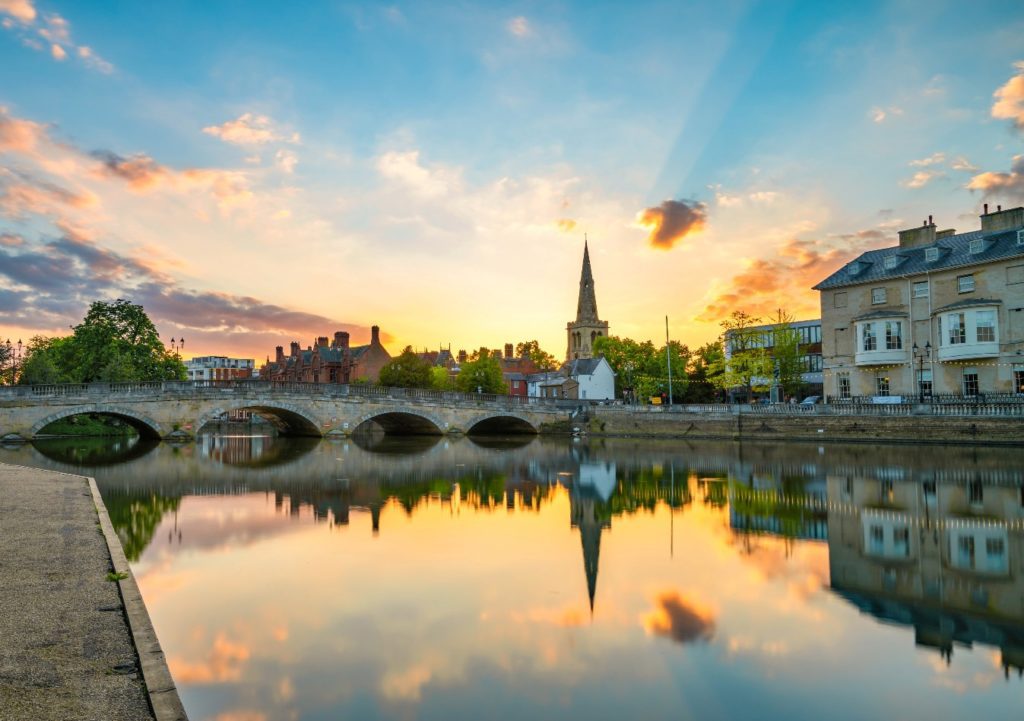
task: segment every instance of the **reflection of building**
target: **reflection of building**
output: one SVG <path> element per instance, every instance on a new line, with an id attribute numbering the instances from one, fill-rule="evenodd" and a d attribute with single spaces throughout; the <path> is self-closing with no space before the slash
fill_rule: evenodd
<path id="1" fill-rule="evenodd" d="M 608 335 L 608 322 L 599 320 L 596 302 L 596 296 L 587 243 L 585 241 L 585 247 L 579 289 L 577 315 L 575 320 L 567 324 L 567 335 L 568 339 L 566 360 L 584 359 L 593 357 L 593 345 L 597 338 Z"/>
<path id="2" fill-rule="evenodd" d="M 954 485 L 832 476 L 828 478 L 830 567 L 832 588 L 863 610 L 889 621 L 914 626 L 917 644 L 936 648 L 949 660 L 954 644 L 981 643 L 1002 648 L 1004 668 L 1020 668 L 1024 653 L 1024 501 L 1020 488 L 981 484 L 976 481 Z"/>
<path id="3" fill-rule="evenodd" d="M 930 217 L 922 226 L 900 231 L 898 246 L 868 251 L 819 283 L 827 394 L 842 399 L 859 396 L 888 396 L 916 398 L 920 395 L 951 394 L 974 397 L 980 394 L 1024 392 L 1024 365 L 1020 356 L 1024 334 L 1024 207 L 990 213 L 986 204 L 980 230 L 957 234 L 952 230 L 937 230 Z"/>
<path id="4" fill-rule="evenodd" d="M 607 505 L 616 487 L 615 465 L 583 462 L 580 466 L 579 479 L 570 486 L 571 526 L 580 530 L 584 565 L 590 608 L 593 613 L 599 565 L 600 545 L 602 531 L 610 526 L 610 515 L 607 511 Z"/>

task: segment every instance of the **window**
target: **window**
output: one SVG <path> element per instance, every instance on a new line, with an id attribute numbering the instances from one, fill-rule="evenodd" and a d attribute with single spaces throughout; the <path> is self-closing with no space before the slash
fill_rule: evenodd
<path id="1" fill-rule="evenodd" d="M 982 483 L 978 480 L 974 480 L 969 482 L 968 483 L 968 497 L 971 505 L 978 505 L 983 504 L 984 489 Z"/>
<path id="2" fill-rule="evenodd" d="M 980 254 L 984 249 L 985 243 L 983 239 L 972 239 L 969 244 L 969 253 L 973 255 L 976 254 Z"/>
<path id="3" fill-rule="evenodd" d="M 847 292 L 835 292 L 834 299 L 834 308 L 845 308 L 847 305 Z"/>
<path id="4" fill-rule="evenodd" d="M 1016 244 L 1019 246 L 1024 246 L 1024 230 L 1018 230 L 1016 234 Z"/>
<path id="5" fill-rule="evenodd" d="M 979 387 L 978 374 L 976 368 L 963 368 L 963 392 L 965 396 L 977 396 L 979 392 Z"/>
<path id="6" fill-rule="evenodd" d="M 949 335 L 949 344 L 952 345 L 962 344 L 966 342 L 966 334 L 965 317 L 963 313 L 947 314 L 947 319 Z"/>
<path id="7" fill-rule="evenodd" d="M 895 550 L 902 551 L 902 555 L 909 557 L 910 553 L 909 532 L 909 528 L 905 527 L 894 529 L 893 533 Z"/>
<path id="8" fill-rule="evenodd" d="M 1024 365 L 1020 364 L 1015 364 L 1013 367 L 1013 393 L 1020 395 L 1024 395 Z"/>
<path id="9" fill-rule="evenodd" d="M 863 339 L 863 344 L 862 346 L 864 351 L 875 351 L 877 347 L 877 340 L 874 328 L 872 323 L 864 323 L 862 327 Z"/>
<path id="10" fill-rule="evenodd" d="M 995 329 L 996 318 L 995 317 L 995 311 L 987 310 L 977 311 L 975 316 L 976 320 L 976 340 L 978 343 L 989 342 L 995 342 L 996 338 Z"/>
<path id="11" fill-rule="evenodd" d="M 958 540 L 959 561 L 957 565 L 961 567 L 974 568 L 975 554 L 975 544 L 973 536 L 961 536 Z"/>
<path id="12" fill-rule="evenodd" d="M 857 275 L 861 270 L 861 264 L 856 261 L 849 263 L 848 267 L 850 275 Z"/>
<path id="13" fill-rule="evenodd" d="M 851 396 L 851 388 L 849 375 L 844 374 L 838 376 L 838 394 L 840 399 L 849 399 Z M 1024 376 L 1024 371 L 1022 371 L 1022 376 Z"/>
<path id="14" fill-rule="evenodd" d="M 1007 284 L 1017 284 L 1024 283 L 1024 265 L 1017 265 L 1015 266 L 1010 266 L 1006 268 Z"/>
<path id="15" fill-rule="evenodd" d="M 885 321 L 886 350 L 901 350 L 902 346 L 901 327 L 902 325 L 900 321 Z"/>
<path id="16" fill-rule="evenodd" d="M 1002 557 L 1005 553 L 1005 543 L 1003 539 L 999 538 L 988 538 L 986 541 L 986 552 L 989 557 Z"/>
<path id="17" fill-rule="evenodd" d="M 872 304 L 884 304 L 886 301 L 886 288 L 873 288 L 871 292 L 871 300 Z"/>
<path id="18" fill-rule="evenodd" d="M 890 395 L 890 377 L 883 375 L 876 376 L 876 395 L 886 397 Z"/>
<path id="19" fill-rule="evenodd" d="M 895 268 L 899 260 L 897 256 L 890 256 L 885 258 L 883 264 L 885 269 L 890 270 Z"/>
<path id="20" fill-rule="evenodd" d="M 913 297 L 918 298 L 926 298 L 929 294 L 929 285 L 928 281 L 922 281 L 918 282 L 914 282 L 912 287 L 913 291 Z"/>
<path id="21" fill-rule="evenodd" d="M 930 263 L 938 260 L 939 256 L 939 249 L 935 247 L 925 249 L 925 261 Z"/>
<path id="22" fill-rule="evenodd" d="M 957 280 L 958 284 L 958 292 L 961 293 L 973 292 L 975 288 L 975 284 L 973 274 L 968 275 L 958 276 Z"/>
<path id="23" fill-rule="evenodd" d="M 930 398 L 933 392 L 932 371 L 931 369 L 922 369 L 918 371 L 918 382 L 919 394 L 923 397 Z"/>
<path id="24" fill-rule="evenodd" d="M 872 552 L 880 554 L 884 549 L 884 530 L 882 526 L 872 525 L 870 528 L 870 543 Z"/>

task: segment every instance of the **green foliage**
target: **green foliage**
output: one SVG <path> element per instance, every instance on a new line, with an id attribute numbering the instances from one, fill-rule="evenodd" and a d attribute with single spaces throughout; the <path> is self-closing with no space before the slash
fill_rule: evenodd
<path id="1" fill-rule="evenodd" d="M 650 340 L 641 342 L 615 336 L 597 337 L 594 346 L 595 354 L 604 356 L 616 374 L 616 396 L 644 402 L 650 397 L 668 392 L 668 368 L 670 362 L 672 373 L 672 394 L 674 402 L 680 402 L 685 398 L 688 381 L 686 370 L 690 354 L 688 347 L 673 340 L 666 356 L 666 347 L 656 348 Z"/>
<path id="2" fill-rule="evenodd" d="M 506 394 L 507 386 L 503 378 L 501 367 L 498 361 L 487 348 L 482 348 L 472 354 L 473 359 L 461 366 L 459 374 L 456 378 L 456 388 L 462 392 L 471 393 L 479 392 L 493 394 Z"/>
<path id="3" fill-rule="evenodd" d="M 132 562 L 138 561 L 142 553 L 151 541 L 160 522 L 165 515 L 179 509 L 180 498 L 159 496 L 155 494 L 125 495 L 111 493 L 104 500 L 112 524 L 120 540 L 127 559 Z"/>
<path id="4" fill-rule="evenodd" d="M 454 381 L 449 372 L 448 368 L 441 366 L 435 366 L 430 369 L 430 388 L 443 391 L 454 389 Z"/>
<path id="5" fill-rule="evenodd" d="M 773 323 L 777 324 L 774 333 L 774 345 L 772 351 L 777 382 L 782 386 L 783 391 L 786 396 L 798 396 L 802 389 L 803 383 L 802 378 L 803 366 L 799 332 L 791 326 L 793 320 L 792 316 L 779 309 Z"/>
<path id="6" fill-rule="evenodd" d="M 379 384 L 392 387 L 415 388 L 430 388 L 432 384 L 432 367 L 429 362 L 421 358 L 413 351 L 411 346 L 407 346 L 400 355 L 388 362 L 380 371 Z"/>
<path id="7" fill-rule="evenodd" d="M 128 424 L 111 417 L 95 414 L 80 414 L 59 420 L 44 427 L 39 431 L 39 435 L 70 436 L 131 436 L 136 435 L 136 431 Z"/>
<path id="8" fill-rule="evenodd" d="M 106 574 L 106 580 L 109 582 L 115 582 L 127 579 L 130 575 L 126 572 L 115 572 L 111 571 Z"/>
<path id="9" fill-rule="evenodd" d="M 764 332 L 755 328 L 762 321 L 738 309 L 729 318 L 720 322 L 723 329 L 723 344 L 730 346 L 730 358 L 721 358 L 721 365 L 715 368 L 715 382 L 720 387 L 726 389 L 741 387 L 746 390 L 747 401 L 751 400 L 754 390 L 765 390 L 773 375 L 774 368 L 771 357 L 763 346 Z"/>
<path id="10" fill-rule="evenodd" d="M 34 338 L 30 344 L 19 383 L 82 382 L 102 381 L 115 382 L 131 382 L 187 379 L 186 370 L 179 357 L 165 349 L 155 327 L 141 306 L 122 299 L 109 303 L 99 300 L 92 304 L 82 323 L 74 327 L 72 335 L 64 338 Z"/>
<path id="11" fill-rule="evenodd" d="M 703 345 L 692 353 L 687 369 L 689 383 L 686 396 L 686 402 L 701 403 L 714 402 L 719 398 L 716 389 L 718 385 L 717 380 L 723 370 L 724 364 L 724 353 L 721 341 L 716 340 Z"/>
<path id="12" fill-rule="evenodd" d="M 515 351 L 517 357 L 521 357 L 528 356 L 540 371 L 555 370 L 558 366 L 556 358 L 552 355 L 541 349 L 537 340 L 533 340 L 517 343 Z"/>

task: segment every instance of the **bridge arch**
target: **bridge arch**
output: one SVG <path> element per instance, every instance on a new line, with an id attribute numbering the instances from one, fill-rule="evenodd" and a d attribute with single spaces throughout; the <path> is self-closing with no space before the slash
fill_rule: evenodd
<path id="1" fill-rule="evenodd" d="M 47 426 L 55 422 L 72 416 L 92 414 L 110 416 L 130 424 L 143 438 L 159 440 L 165 435 L 165 430 L 153 419 L 130 408 L 100 404 L 85 404 L 66 408 L 52 414 L 35 423 L 30 430 L 30 437 L 34 438 Z"/>
<path id="2" fill-rule="evenodd" d="M 352 431 L 354 433 L 366 428 L 368 423 L 373 422 L 382 428 L 385 434 L 396 435 L 439 435 L 446 432 L 448 424 L 431 414 L 419 410 L 405 407 L 394 410 L 381 410 L 368 413 L 359 417 Z"/>
<path id="3" fill-rule="evenodd" d="M 499 411 L 478 416 L 467 424 L 467 435 L 499 435 L 522 434 L 538 434 L 538 428 L 527 418 L 517 413 L 505 411 Z"/>
<path id="4" fill-rule="evenodd" d="M 250 410 L 258 413 L 263 416 L 269 416 L 278 421 L 277 426 L 282 435 L 310 436 L 321 437 L 320 422 L 306 409 L 300 406 L 285 402 L 278 402 L 240 401 L 235 403 L 216 407 L 203 414 L 196 422 L 195 431 L 197 432 L 206 424 L 216 422 L 231 412 L 241 410 Z"/>

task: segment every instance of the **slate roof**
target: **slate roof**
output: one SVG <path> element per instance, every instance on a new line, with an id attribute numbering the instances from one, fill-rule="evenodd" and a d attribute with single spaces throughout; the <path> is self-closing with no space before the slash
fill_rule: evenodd
<path id="1" fill-rule="evenodd" d="M 934 311 L 936 313 L 962 308 L 978 306 L 984 306 L 1001 305 L 1003 301 L 999 299 L 985 298 L 971 298 L 958 301 L 939 308 Z"/>
<path id="2" fill-rule="evenodd" d="M 568 372 L 569 376 L 574 377 L 582 375 L 593 375 L 602 362 L 606 362 L 602 356 L 597 358 L 581 359 L 575 359 L 566 364 L 565 370 Z"/>
<path id="3" fill-rule="evenodd" d="M 995 261 L 1017 257 L 1024 258 L 1024 244 L 1017 244 L 1017 229 L 987 231 L 977 230 L 942 238 L 929 245 L 903 249 L 898 246 L 868 251 L 863 254 L 813 287 L 816 291 L 882 281 L 949 269 L 982 265 Z M 969 252 L 971 240 L 984 239 L 985 246 L 982 252 L 975 254 Z M 939 258 L 931 263 L 925 260 L 926 248 L 939 248 Z M 899 259 L 893 269 L 885 269 L 885 259 L 894 256 Z M 854 263 L 862 264 L 858 274 L 850 271 Z"/>

